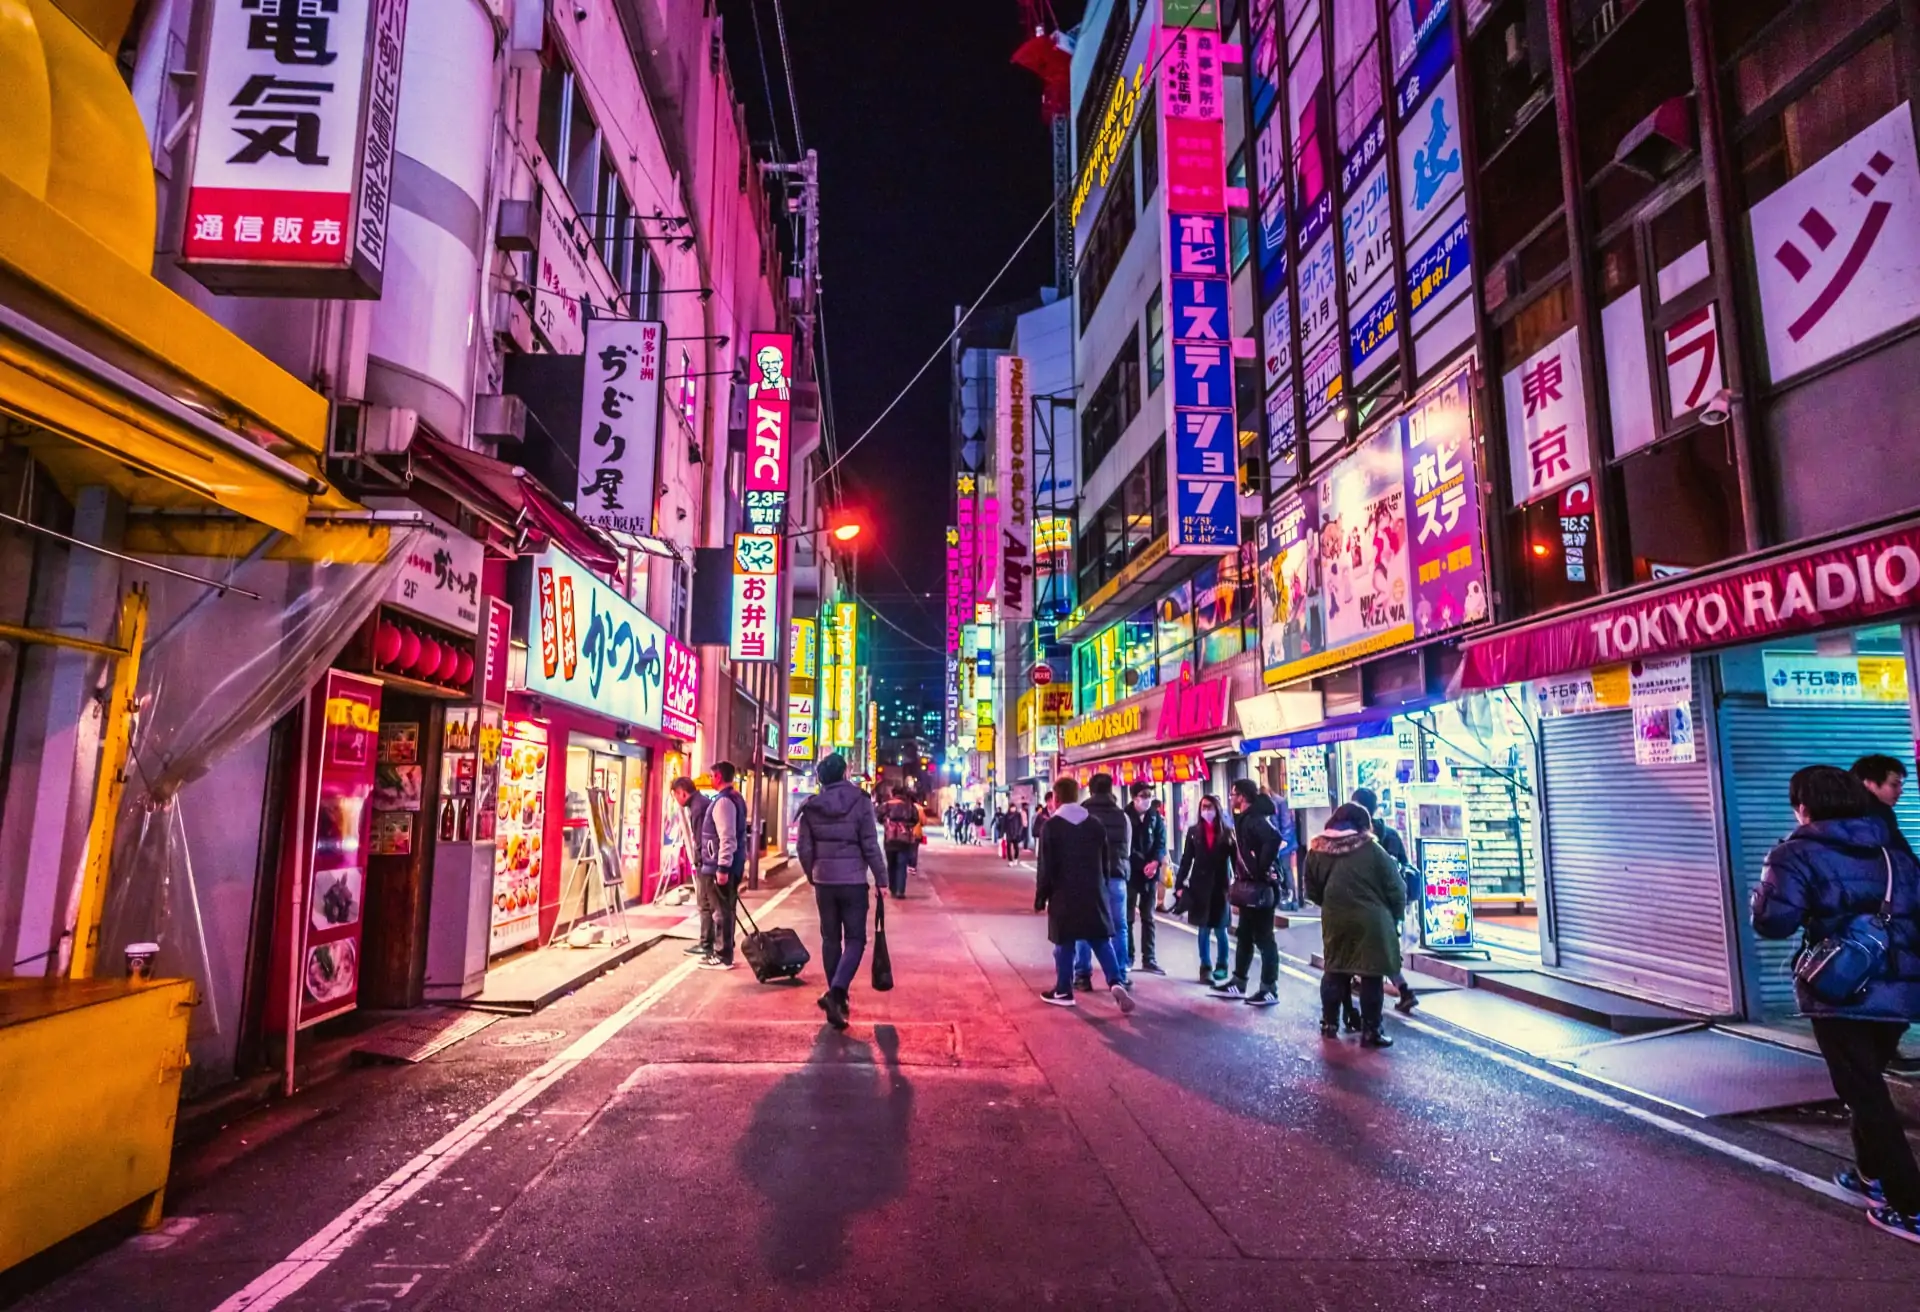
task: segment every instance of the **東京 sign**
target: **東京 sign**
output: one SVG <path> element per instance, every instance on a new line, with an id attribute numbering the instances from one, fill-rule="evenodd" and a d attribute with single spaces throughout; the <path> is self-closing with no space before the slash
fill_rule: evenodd
<path id="1" fill-rule="evenodd" d="M 287 296 L 378 298 L 382 289 L 407 0 L 213 0 L 200 81 L 199 116 L 181 247 L 183 267 L 216 292 Z"/>
<path id="2" fill-rule="evenodd" d="M 1657 589 L 1616 604 L 1471 643 L 1466 651 L 1462 680 L 1467 689 L 1488 688 L 1611 663 L 1755 641 L 1863 621 L 1910 609 L 1920 598 L 1920 521 L 1714 577 Z"/>

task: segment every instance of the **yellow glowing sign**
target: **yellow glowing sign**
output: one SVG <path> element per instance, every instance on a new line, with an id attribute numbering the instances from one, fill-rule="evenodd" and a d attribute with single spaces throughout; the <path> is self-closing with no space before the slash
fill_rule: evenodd
<path id="1" fill-rule="evenodd" d="M 1063 740 L 1066 747 L 1071 749 L 1092 744 L 1139 731 L 1143 725 L 1143 709 L 1140 704 L 1099 713 L 1067 727 L 1063 733 Z"/>
<path id="2" fill-rule="evenodd" d="M 1086 164 L 1077 180 L 1070 207 L 1070 220 L 1076 223 L 1097 179 L 1102 188 L 1107 186 L 1126 140 L 1138 116 L 1146 68 L 1144 58 L 1129 77 L 1123 75 L 1116 83 L 1097 132 L 1089 149 Z"/>

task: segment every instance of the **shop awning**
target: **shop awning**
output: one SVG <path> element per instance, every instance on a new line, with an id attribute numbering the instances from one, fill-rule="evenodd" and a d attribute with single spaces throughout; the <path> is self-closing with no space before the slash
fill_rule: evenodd
<path id="1" fill-rule="evenodd" d="M 618 552 L 567 509 L 546 488 L 520 468 L 422 432 L 415 437 L 411 452 L 415 472 L 510 532 L 523 526 L 594 569 L 611 570 L 621 564 Z"/>
<path id="2" fill-rule="evenodd" d="M 1466 642 L 1459 678 L 1460 690 L 1473 691 L 1616 663 L 1729 646 L 1893 617 L 1920 605 L 1920 520 L 1910 519 L 1897 524 L 1754 555 L 1682 579 L 1634 588 L 1580 608 L 1513 624 Z"/>

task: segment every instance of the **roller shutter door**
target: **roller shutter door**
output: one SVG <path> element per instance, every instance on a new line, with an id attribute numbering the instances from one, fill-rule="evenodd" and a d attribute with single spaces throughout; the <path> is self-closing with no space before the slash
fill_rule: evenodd
<path id="1" fill-rule="evenodd" d="M 1732 820 L 1732 845 L 1736 908 L 1744 920 L 1753 888 L 1759 883 L 1768 851 L 1796 825 L 1787 801 L 1790 776 L 1804 765 L 1824 763 L 1846 768 L 1864 754 L 1885 753 L 1910 764 L 1915 750 L 1906 708 L 1772 708 L 1755 697 L 1729 696 L 1722 701 L 1719 723 L 1726 774 L 1725 793 Z M 1771 941 L 1759 939 L 1742 923 L 1751 975 L 1760 990 L 1754 1011 L 1767 1017 L 1790 1016 L 1795 1011 L 1790 964 L 1800 940 Z M 1911 783 L 1898 808 L 1902 829 L 1910 836 L 1920 832 L 1920 794 Z"/>
<path id="2" fill-rule="evenodd" d="M 1721 823 L 1716 812 L 1709 748 L 1695 697 L 1699 762 L 1646 768 L 1636 764 L 1631 713 L 1623 711 L 1544 720 L 1542 738 L 1552 924 L 1560 974 L 1598 986 L 1712 1015 L 1731 1014 L 1734 1006 L 1722 857 Z"/>

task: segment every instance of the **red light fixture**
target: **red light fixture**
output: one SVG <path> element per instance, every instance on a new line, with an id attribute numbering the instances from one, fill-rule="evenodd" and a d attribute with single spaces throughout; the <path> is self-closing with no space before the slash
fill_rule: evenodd
<path id="1" fill-rule="evenodd" d="M 858 522 L 846 521 L 834 525 L 830 530 L 831 535 L 837 542 L 850 542 L 858 538 L 864 530 Z"/>
<path id="2" fill-rule="evenodd" d="M 1536 557 L 1543 558 L 1547 557 L 1550 553 L 1550 548 L 1546 543 L 1537 541 L 1531 544 L 1531 551 Z"/>

